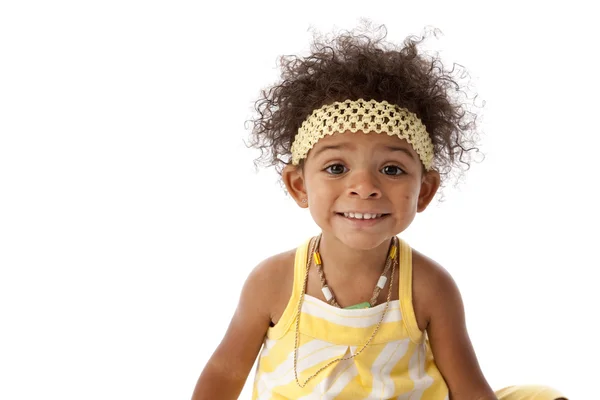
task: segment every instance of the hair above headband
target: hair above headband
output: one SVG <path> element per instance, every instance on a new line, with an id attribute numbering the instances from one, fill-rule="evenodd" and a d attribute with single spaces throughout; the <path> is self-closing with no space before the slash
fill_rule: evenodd
<path id="1" fill-rule="evenodd" d="M 350 131 L 355 133 L 359 130 L 366 134 L 373 132 L 397 136 L 408 141 L 419 156 L 426 170 L 431 170 L 433 162 L 433 144 L 425 126 L 415 114 L 404 108 L 382 101 L 358 99 L 359 100 L 347 100 L 323 106 L 313 111 L 311 115 L 302 123 L 291 147 L 293 165 L 298 165 L 300 161 L 305 158 L 316 142 L 325 136 L 340 132 Z"/>

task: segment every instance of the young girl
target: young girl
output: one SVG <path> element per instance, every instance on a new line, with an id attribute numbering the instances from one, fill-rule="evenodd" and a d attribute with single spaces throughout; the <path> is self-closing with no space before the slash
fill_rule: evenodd
<path id="1" fill-rule="evenodd" d="M 288 192 L 300 208 L 307 208 L 322 232 L 302 242 L 298 248 L 267 258 L 251 272 L 242 290 L 238 308 L 222 341 L 201 373 L 192 399 L 237 399 L 258 356 L 252 399 L 558 399 L 562 396 L 548 387 L 510 387 L 494 393 L 483 376 L 466 330 L 463 306 L 458 288 L 446 270 L 398 237 L 430 203 L 446 179 L 463 165 L 468 166 L 470 153 L 474 148 L 475 118 L 457 96 L 463 89 L 437 58 L 426 57 L 417 51 L 418 39 L 408 38 L 400 49 L 349 31 L 328 42 L 314 42 L 310 56 L 282 58 L 282 82 L 263 93 L 256 106 L 260 116 L 254 123 L 253 145 L 270 154 L 269 164 L 277 167 Z"/>

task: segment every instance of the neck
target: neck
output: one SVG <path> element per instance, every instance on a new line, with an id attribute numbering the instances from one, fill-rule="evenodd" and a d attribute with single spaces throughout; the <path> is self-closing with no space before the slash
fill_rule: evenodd
<path id="1" fill-rule="evenodd" d="M 360 249 L 352 248 L 346 245 L 338 239 L 323 232 L 319 246 L 319 250 L 324 268 L 329 273 L 340 274 L 346 276 L 354 276 L 365 274 L 381 273 L 383 271 L 393 237 L 388 238 L 378 245 L 369 249 Z"/>

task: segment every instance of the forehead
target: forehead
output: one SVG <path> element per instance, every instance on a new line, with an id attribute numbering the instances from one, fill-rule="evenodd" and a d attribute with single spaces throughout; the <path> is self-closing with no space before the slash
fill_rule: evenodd
<path id="1" fill-rule="evenodd" d="M 395 135 L 389 135 L 384 132 L 380 133 L 372 132 L 366 134 L 361 131 L 353 132 L 347 131 L 345 132 L 337 132 L 331 135 L 327 135 L 317 141 L 311 150 L 311 153 L 319 153 L 330 146 L 341 145 L 351 145 L 343 150 L 351 150 L 354 148 L 358 150 L 373 151 L 374 149 L 381 148 L 385 149 L 386 146 L 400 147 L 405 148 L 416 157 L 419 157 L 410 144 L 404 139 L 402 139 Z"/>

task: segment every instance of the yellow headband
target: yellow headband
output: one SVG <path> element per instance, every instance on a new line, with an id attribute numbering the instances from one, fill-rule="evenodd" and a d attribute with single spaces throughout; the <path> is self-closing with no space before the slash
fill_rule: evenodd
<path id="1" fill-rule="evenodd" d="M 378 102 L 374 100 L 366 101 L 362 99 L 355 100 L 348 100 L 324 106 L 316 110 L 304 121 L 299 129 L 291 148 L 293 165 L 298 165 L 301 159 L 305 158 L 315 143 L 326 135 L 349 130 L 353 132 L 361 131 L 365 133 L 375 132 L 380 133 L 384 132 L 390 135 L 395 135 L 408 141 L 412 146 L 419 156 L 426 170 L 431 170 L 433 158 L 433 145 L 426 128 L 415 114 L 403 108 L 390 104 L 386 101 Z"/>

